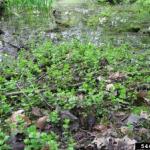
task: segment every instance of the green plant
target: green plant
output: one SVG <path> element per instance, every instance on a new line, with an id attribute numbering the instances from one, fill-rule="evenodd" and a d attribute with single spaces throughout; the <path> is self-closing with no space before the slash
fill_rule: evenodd
<path id="1" fill-rule="evenodd" d="M 128 112 L 137 110 L 137 113 L 140 108 L 136 108 L 135 102 L 137 99 L 137 94 L 136 96 L 138 86 L 149 82 L 149 77 L 147 74 L 147 69 L 149 66 L 149 57 L 150 51 L 147 51 L 140 53 L 127 44 L 119 46 L 114 46 L 109 43 L 106 45 L 97 47 L 89 43 L 82 43 L 76 40 L 72 42 L 55 45 L 50 42 L 42 43 L 35 47 L 31 47 L 30 51 L 21 50 L 18 54 L 17 59 L 13 59 L 9 56 L 5 56 L 5 60 L 0 63 L 0 100 L 1 98 L 0 113 L 2 122 L 9 118 L 11 114 L 10 113 L 19 109 L 24 109 L 30 117 L 32 107 L 38 107 L 49 112 L 49 120 L 52 125 L 58 127 L 62 122 L 62 135 L 64 135 L 64 143 L 67 145 L 68 149 L 73 149 L 75 142 L 72 137 L 73 134 L 70 130 L 70 124 L 72 123 L 69 119 L 62 120 L 58 113 L 62 110 L 66 110 L 73 112 L 84 120 L 90 112 L 94 114 L 97 122 L 102 121 L 108 125 L 108 117 L 109 111 L 116 109 L 117 105 L 122 111 L 122 104 L 127 104 Z M 39 149 L 43 148 L 45 146 L 49 146 L 57 150 L 59 145 L 58 143 L 59 139 L 54 133 L 46 133 L 38 131 L 35 126 L 31 126 L 24 130 L 24 123 L 21 119 L 18 123 L 18 129 L 26 135 L 24 140 L 27 150 L 34 148 Z M 110 90 L 106 87 L 111 84 L 115 87 Z M 1 127 L 6 130 L 6 124 L 1 123 Z M 123 78 L 118 77 L 118 72 Z M 110 78 L 114 75 L 113 79 Z"/>
<path id="2" fill-rule="evenodd" d="M 59 122 L 60 118 L 59 119 L 59 115 L 57 111 L 52 111 L 49 116 L 49 120 L 53 123 L 55 124 Z"/>
<path id="3" fill-rule="evenodd" d="M 5 5 L 6 3 L 6 7 L 9 11 L 12 10 L 10 11 L 14 10 L 15 12 L 21 10 L 21 9 L 28 10 L 28 11 L 31 10 L 35 10 L 40 11 L 40 10 L 44 11 L 48 11 L 50 9 L 53 2 L 53 0 L 6 0 Z"/>
<path id="4" fill-rule="evenodd" d="M 64 119 L 63 122 L 63 131 L 64 129 L 63 134 L 64 138 L 67 145 L 67 150 L 74 150 L 74 147 L 76 143 L 75 143 L 74 139 L 73 139 L 71 134 L 69 130 L 70 120 L 68 119 Z"/>
<path id="5" fill-rule="evenodd" d="M 8 144 L 7 144 L 9 137 L 9 136 L 4 133 L 0 130 L 0 149 L 3 150 L 7 150 L 5 149 L 9 150 L 10 148 Z"/>
<path id="6" fill-rule="evenodd" d="M 7 99 L 4 95 L 0 93 L 0 100 L 1 98 L 0 105 L 1 105 L 0 110 L 0 115 L 3 116 L 4 114 L 4 116 L 10 112 L 11 110 L 10 104 L 8 103 Z"/>
<path id="7" fill-rule="evenodd" d="M 37 150 L 41 149 L 45 147 L 48 147 L 53 150 L 58 150 L 58 145 L 56 139 L 57 141 L 57 136 L 53 133 L 48 134 L 43 132 L 43 133 L 38 132 L 35 126 L 29 126 L 31 127 L 27 128 L 26 135 L 26 139 L 24 140 L 25 146 L 26 144 L 25 150 L 29 150 L 33 149 Z"/>
<path id="8" fill-rule="evenodd" d="M 69 142 L 68 140 L 68 145 L 67 150 L 74 150 L 74 148 L 76 144 L 73 138 L 70 137 Z"/>
<path id="9" fill-rule="evenodd" d="M 150 3 L 150 1 L 148 0 L 137 0 L 137 4 L 139 4 L 145 7 L 149 7 Z"/>

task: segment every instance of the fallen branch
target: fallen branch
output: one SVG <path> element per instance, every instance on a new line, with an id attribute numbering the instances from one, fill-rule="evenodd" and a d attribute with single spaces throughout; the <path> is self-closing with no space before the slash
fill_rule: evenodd
<path id="1" fill-rule="evenodd" d="M 25 95 L 28 93 L 38 93 L 36 94 L 43 92 L 44 92 L 48 89 L 43 89 L 33 90 L 32 92 L 28 90 L 26 90 L 26 91 L 21 89 L 21 88 L 18 87 L 18 84 L 17 86 L 19 90 L 20 91 L 8 92 L 10 93 L 5 93 L 5 96 L 12 96 L 21 95 L 22 94 L 26 97 Z M 82 82 L 80 83 L 73 84 L 68 86 L 68 88 L 73 88 L 81 86 L 83 83 Z M 55 91 L 56 93 L 57 89 L 55 86 L 54 88 L 50 88 L 49 87 L 50 91 L 54 92 Z"/>
<path id="2" fill-rule="evenodd" d="M 26 91 L 20 90 L 22 91 L 17 91 L 4 94 L 7 96 L 13 96 L 27 93 L 30 93 L 32 91 Z M 41 89 L 33 91 L 34 93 L 38 93 L 46 91 L 46 89 Z"/>
<path id="3" fill-rule="evenodd" d="M 25 96 L 28 101 L 30 101 L 30 97 L 29 99 L 28 94 L 27 96 L 25 92 L 21 93 Z M 20 84 L 17 84 L 17 88 L 21 91 L 22 91 L 22 88 L 18 85 Z"/>

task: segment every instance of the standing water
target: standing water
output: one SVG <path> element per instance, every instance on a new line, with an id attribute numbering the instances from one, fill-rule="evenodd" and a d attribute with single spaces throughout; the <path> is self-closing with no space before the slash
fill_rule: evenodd
<path id="1" fill-rule="evenodd" d="M 80 0 L 76 1 L 64 0 L 60 1 L 60 0 L 53 3 L 52 8 L 49 12 L 43 13 L 39 12 L 38 10 L 27 13 L 23 11 L 19 13 L 15 12 L 11 15 L 6 15 L 2 17 L 0 23 L 0 30 L 4 32 L 0 34 L 0 53 L 8 53 L 14 56 L 17 56 L 17 51 L 23 48 L 28 49 L 28 44 L 33 41 L 43 40 L 50 40 L 56 43 L 76 39 L 83 42 L 88 41 L 96 45 L 100 45 L 105 44 L 109 41 L 113 44 L 118 45 L 128 43 L 133 46 L 137 49 L 146 49 L 150 47 L 149 43 L 150 43 L 149 37 L 150 29 L 150 23 L 148 19 L 147 20 L 136 27 L 133 25 L 136 24 L 136 15 L 130 6 L 118 5 L 119 6 L 101 5 L 92 1 Z M 135 15 L 135 20 L 133 19 Z"/>

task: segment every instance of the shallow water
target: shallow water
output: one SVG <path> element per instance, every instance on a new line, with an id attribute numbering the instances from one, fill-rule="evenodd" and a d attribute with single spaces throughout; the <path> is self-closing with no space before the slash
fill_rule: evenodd
<path id="1" fill-rule="evenodd" d="M 15 13 L 10 16 L 5 16 L 1 19 L 0 24 L 1 29 L 5 33 L 0 35 L 0 53 L 8 53 L 14 56 L 17 56 L 17 51 L 21 48 L 26 48 L 29 42 L 35 41 L 38 42 L 39 38 L 42 40 L 50 40 L 55 43 L 68 41 L 74 39 L 80 40 L 81 42 L 88 41 L 98 46 L 104 44 L 111 43 L 117 45 L 128 43 L 133 46 L 137 49 L 146 49 L 150 48 L 150 44 L 149 35 L 140 33 L 128 32 L 113 32 L 113 26 L 115 26 L 116 22 L 121 20 L 116 16 L 110 21 L 112 25 L 110 28 L 108 23 L 105 25 L 105 17 L 100 20 L 97 25 L 91 27 L 87 23 L 89 20 L 89 18 L 101 13 L 104 7 L 108 6 L 102 6 L 97 4 L 92 1 L 90 2 L 85 0 L 73 2 L 65 0 L 61 1 L 58 0 L 57 2 L 53 4 L 52 9 L 49 13 L 44 14 L 40 14 L 40 12 L 36 11 L 28 14 L 24 12 L 20 14 Z M 51 13 L 55 9 L 58 13 L 56 17 Z M 107 30 L 104 28 L 108 25 Z M 120 6 L 117 7 L 120 9 Z"/>

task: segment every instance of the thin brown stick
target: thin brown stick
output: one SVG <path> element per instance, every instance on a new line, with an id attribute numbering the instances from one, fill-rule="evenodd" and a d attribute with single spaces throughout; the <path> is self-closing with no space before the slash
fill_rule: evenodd
<path id="1" fill-rule="evenodd" d="M 43 103 L 44 101 L 46 105 L 47 105 L 49 109 L 52 109 L 52 107 L 42 95 L 43 94 L 40 94 L 41 100 Z"/>
<path id="2" fill-rule="evenodd" d="M 19 95 L 25 93 L 29 93 L 31 91 L 27 91 L 19 90 L 21 91 L 17 91 L 4 94 L 7 96 L 12 96 Z M 41 89 L 33 91 L 34 93 L 38 93 L 46 91 L 46 89 Z"/>
<path id="3" fill-rule="evenodd" d="M 21 86 L 20 88 L 19 84 L 16 84 L 18 89 L 23 92 L 22 93 L 24 96 L 25 96 L 28 101 L 30 101 L 30 99 L 26 94 L 24 91 L 22 91 Z"/>
<path id="4" fill-rule="evenodd" d="M 21 87 L 17 85 L 17 86 L 19 90 L 20 91 L 8 92 L 10 93 L 5 93 L 6 96 L 13 96 L 23 94 L 25 96 L 26 95 L 27 97 L 26 93 L 30 93 L 32 91 L 24 91 L 20 88 Z M 80 82 L 82 83 L 71 84 L 73 85 L 68 85 L 68 88 L 72 88 L 77 87 L 82 85 L 84 83 Z M 37 89 L 39 90 L 35 90 L 32 92 L 36 93 L 40 93 L 45 91 L 48 89 Z M 50 88 L 51 91 L 57 91 L 57 88 Z"/>

